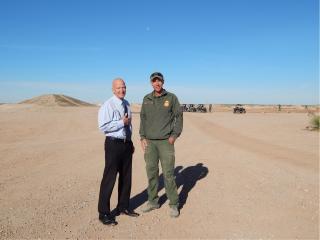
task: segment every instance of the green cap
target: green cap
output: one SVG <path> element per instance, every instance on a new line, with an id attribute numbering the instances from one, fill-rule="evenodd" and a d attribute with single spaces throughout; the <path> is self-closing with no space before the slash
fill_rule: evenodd
<path id="1" fill-rule="evenodd" d="M 164 82 L 164 78 L 162 74 L 159 72 L 155 72 L 150 75 L 150 80 L 153 81 L 157 78 L 161 81 Z"/>

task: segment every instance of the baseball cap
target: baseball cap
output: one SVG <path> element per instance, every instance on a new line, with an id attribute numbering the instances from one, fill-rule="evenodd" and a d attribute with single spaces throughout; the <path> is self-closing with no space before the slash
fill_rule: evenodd
<path id="1" fill-rule="evenodd" d="M 157 78 L 161 81 L 164 82 L 164 78 L 162 74 L 159 72 L 155 72 L 150 75 L 150 80 L 152 81 Z"/>

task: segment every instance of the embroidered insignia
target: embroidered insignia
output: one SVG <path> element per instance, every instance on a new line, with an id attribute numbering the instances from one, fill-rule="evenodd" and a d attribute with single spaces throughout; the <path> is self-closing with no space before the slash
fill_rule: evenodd
<path id="1" fill-rule="evenodd" d="M 164 107 L 169 107 L 169 101 L 167 99 L 164 103 Z"/>

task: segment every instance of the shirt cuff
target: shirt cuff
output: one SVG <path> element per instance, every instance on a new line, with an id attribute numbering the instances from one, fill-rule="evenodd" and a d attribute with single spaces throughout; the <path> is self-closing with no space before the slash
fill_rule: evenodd
<path id="1" fill-rule="evenodd" d="M 140 141 L 144 139 L 146 139 L 146 137 L 144 136 L 140 136 Z"/>
<path id="2" fill-rule="evenodd" d="M 175 140 L 179 137 L 177 135 L 173 134 L 171 134 L 170 137 L 173 137 Z"/>

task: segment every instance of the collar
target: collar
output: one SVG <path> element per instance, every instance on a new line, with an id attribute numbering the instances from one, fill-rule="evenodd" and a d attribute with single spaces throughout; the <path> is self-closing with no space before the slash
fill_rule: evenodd
<path id="1" fill-rule="evenodd" d="M 113 96 L 112 98 L 115 103 L 120 106 L 124 104 L 122 103 L 126 103 L 126 101 L 124 98 L 123 100 L 114 95 Z"/>
<path id="2" fill-rule="evenodd" d="M 150 99 L 158 98 L 163 96 L 167 95 L 168 92 L 164 89 L 163 88 L 161 95 L 159 96 L 155 96 L 155 94 L 153 90 L 150 94 L 149 93 L 147 97 Z"/>

